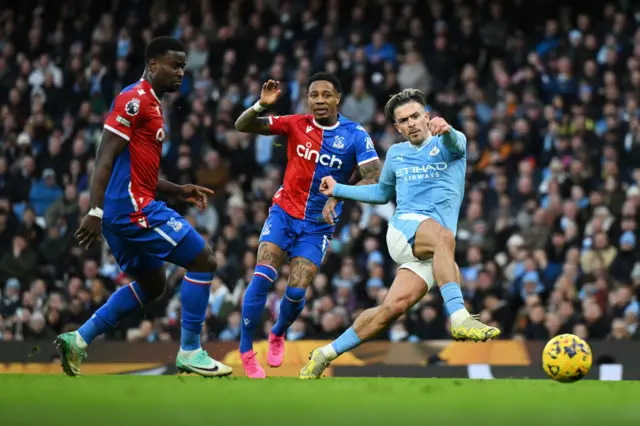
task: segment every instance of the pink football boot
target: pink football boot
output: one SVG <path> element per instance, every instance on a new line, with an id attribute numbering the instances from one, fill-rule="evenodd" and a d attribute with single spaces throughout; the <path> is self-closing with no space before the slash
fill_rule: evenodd
<path id="1" fill-rule="evenodd" d="M 266 373 L 257 361 L 255 352 L 252 350 L 241 354 L 240 355 L 244 369 L 248 378 L 253 379 L 266 379 Z"/>
<path id="2" fill-rule="evenodd" d="M 284 336 L 277 336 L 270 332 L 268 340 L 269 342 L 268 361 L 268 365 L 273 368 L 277 368 L 281 366 L 283 362 L 284 356 L 285 341 Z"/>

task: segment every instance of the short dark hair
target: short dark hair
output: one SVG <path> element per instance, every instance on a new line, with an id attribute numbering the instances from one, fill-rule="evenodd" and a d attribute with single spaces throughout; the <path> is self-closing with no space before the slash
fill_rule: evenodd
<path id="1" fill-rule="evenodd" d="M 319 72 L 312 75 L 309 79 L 307 85 L 308 89 L 312 83 L 318 81 L 327 81 L 331 83 L 334 87 L 336 91 L 340 94 L 342 93 L 342 89 L 341 84 L 338 78 L 334 75 L 330 73 L 324 72 Z"/>
<path id="2" fill-rule="evenodd" d="M 426 99 L 424 94 L 420 90 L 416 89 L 409 88 L 402 91 L 392 96 L 389 100 L 385 106 L 385 115 L 389 121 L 395 121 L 395 110 L 399 107 L 408 103 L 412 102 L 416 102 L 422 106 L 426 108 Z"/>
<path id="3" fill-rule="evenodd" d="M 156 59 L 163 56 L 169 52 L 169 51 L 186 52 L 186 48 L 184 44 L 179 40 L 175 38 L 168 36 L 160 36 L 153 39 L 148 45 L 145 52 L 145 58 L 146 62 L 152 59 Z"/>

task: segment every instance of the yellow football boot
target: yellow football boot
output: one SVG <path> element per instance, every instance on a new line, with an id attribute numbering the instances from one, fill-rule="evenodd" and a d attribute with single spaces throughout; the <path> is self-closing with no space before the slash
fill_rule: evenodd
<path id="1" fill-rule="evenodd" d="M 330 364 L 330 362 L 320 349 L 316 349 L 311 352 L 308 363 L 302 368 L 299 374 L 299 378 L 305 380 L 312 379 L 316 379 L 320 378 L 326 369 Z"/>
<path id="2" fill-rule="evenodd" d="M 459 326 L 455 327 L 452 326 L 451 330 L 452 338 L 459 341 L 467 341 L 484 342 L 488 340 L 492 340 L 498 338 L 500 334 L 500 330 L 496 328 L 484 324 L 478 320 L 479 316 L 477 315 L 471 315 L 464 319 Z"/>

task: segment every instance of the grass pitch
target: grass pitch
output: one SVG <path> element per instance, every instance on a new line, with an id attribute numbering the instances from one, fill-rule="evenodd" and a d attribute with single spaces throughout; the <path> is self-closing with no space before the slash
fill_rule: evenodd
<path id="1" fill-rule="evenodd" d="M 407 425 L 538 425 L 640 425 L 640 382 L 609 382 L 587 381 L 566 385 L 548 381 L 524 380 L 376 379 L 329 378 L 316 381 L 302 381 L 292 378 L 274 378 L 261 381 L 252 381 L 242 378 L 211 379 L 177 376 L 88 376 L 75 378 L 47 375 L 0 375 L 0 426 L 58 425 L 71 426 L 156 426 L 209 425 L 213 426 L 242 425 L 264 426 Z"/>

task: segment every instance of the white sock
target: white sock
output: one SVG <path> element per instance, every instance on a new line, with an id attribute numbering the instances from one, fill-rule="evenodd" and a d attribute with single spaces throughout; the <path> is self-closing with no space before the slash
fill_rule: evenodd
<path id="1" fill-rule="evenodd" d="M 75 337 L 76 343 L 80 349 L 85 350 L 88 346 L 88 345 L 79 332 L 76 332 L 75 334 L 76 336 Z"/>
<path id="2" fill-rule="evenodd" d="M 454 328 L 460 327 L 463 322 L 469 317 L 472 315 L 464 308 L 453 313 L 450 317 L 451 323 L 451 327 Z"/>
<path id="3" fill-rule="evenodd" d="M 324 346 L 319 349 L 322 354 L 330 361 L 336 359 L 338 355 L 337 354 L 335 350 L 331 344 L 327 344 L 329 345 Z"/>
<path id="4" fill-rule="evenodd" d="M 195 350 L 183 350 L 181 347 L 179 350 L 179 354 L 180 356 L 189 357 L 195 353 L 196 352 L 200 350 L 200 348 Z"/>

